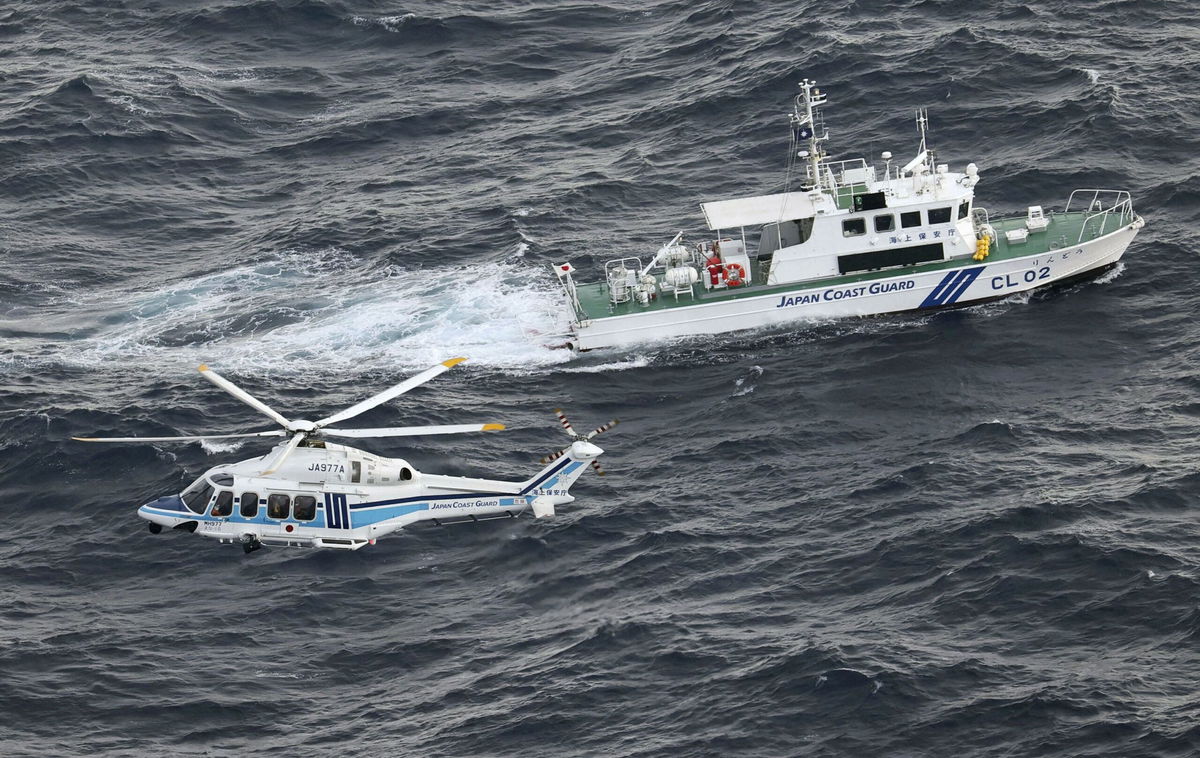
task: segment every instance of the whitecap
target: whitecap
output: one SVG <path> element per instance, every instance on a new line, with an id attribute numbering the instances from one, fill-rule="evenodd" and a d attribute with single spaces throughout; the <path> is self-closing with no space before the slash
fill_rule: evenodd
<path id="1" fill-rule="evenodd" d="M 245 439 L 235 439 L 231 440 L 200 440 L 200 447 L 209 455 L 215 455 L 231 453 L 240 448 L 245 444 Z"/>
<path id="2" fill-rule="evenodd" d="M 735 390 L 730 397 L 738 397 L 748 395 L 754 392 L 756 388 L 756 380 L 763 374 L 763 367 L 756 365 L 751 367 L 748 374 L 735 380 Z"/>
<path id="3" fill-rule="evenodd" d="M 583 365 L 567 367 L 560 370 L 569 373 L 601 373 L 613 371 L 621 371 L 644 367 L 650 364 L 650 358 L 645 356 L 637 356 L 627 360 L 591 365 Z"/>

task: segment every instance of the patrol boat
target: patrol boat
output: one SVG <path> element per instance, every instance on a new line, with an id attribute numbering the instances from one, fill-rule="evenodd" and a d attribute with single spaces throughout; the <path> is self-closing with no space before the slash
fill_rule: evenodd
<path id="1" fill-rule="evenodd" d="M 553 267 L 566 292 L 569 313 L 568 347 L 585 350 L 694 335 L 715 334 L 792 322 L 923 310 L 975 304 L 1101 272 L 1115 265 L 1145 221 L 1134 212 L 1129 192 L 1110 189 L 1075 189 L 1062 211 L 1045 211 L 1035 204 L 1023 215 L 996 218 L 973 201 L 980 174 L 972 162 L 960 173 L 952 172 L 927 145 L 927 112 L 916 111 L 921 144 L 915 158 L 900 166 L 884 151 L 882 171 L 862 158 L 832 162 L 823 147 L 829 136 L 821 112 L 828 97 L 806 78 L 794 103 L 788 177 L 803 163 L 803 178 L 795 192 L 786 184 L 783 193 L 701 203 L 711 237 L 686 245 L 682 231 L 647 260 L 627 256 L 605 262 L 602 282 L 576 283 L 570 262 Z"/>

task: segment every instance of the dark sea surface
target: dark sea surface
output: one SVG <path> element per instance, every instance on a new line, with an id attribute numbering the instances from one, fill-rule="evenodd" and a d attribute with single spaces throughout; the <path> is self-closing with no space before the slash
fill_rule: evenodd
<path id="1" fill-rule="evenodd" d="M 881 0 L 854 2 L 460 2 L 317 0 L 95 2 L 8 0 L 0 15 L 0 755 L 209 756 L 1200 756 L 1200 394 L 1196 230 L 1200 220 L 1200 39 L 1194 2 Z M 559 297 L 549 264 L 570 260 L 591 280 L 609 257 L 650 254 L 678 230 L 703 231 L 698 202 L 782 190 L 791 100 L 804 76 L 826 88 L 833 158 L 916 153 L 913 108 L 928 106 L 940 160 L 981 166 L 977 201 L 995 214 L 1062 205 L 1075 187 L 1128 188 L 1147 223 L 1117 270 L 1095 281 L 958 311 L 826 323 L 576 355 L 552 348 Z M 265 428 L 261 418 L 194 371 L 203 360 L 287 414 L 320 418 L 456 354 L 472 361 L 354 422 L 363 426 L 501 420 L 502 435 L 368 441 L 363 446 L 434 472 L 523 479 L 564 442 L 551 410 L 561 404 L 579 427 L 622 418 L 602 439 L 608 477 L 585 476 L 557 518 L 411 530 L 354 553 L 239 549 L 179 533 L 150 536 L 135 506 L 179 489 L 211 465 L 265 453 L 266 444 L 82 445 L 71 435 L 177 435 Z"/>

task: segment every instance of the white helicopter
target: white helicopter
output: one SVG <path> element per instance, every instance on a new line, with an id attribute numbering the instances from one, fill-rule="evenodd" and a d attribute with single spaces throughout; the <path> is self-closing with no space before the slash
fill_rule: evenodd
<path id="1" fill-rule="evenodd" d="M 264 456 L 211 468 L 181 493 L 164 496 L 139 507 L 138 515 L 149 521 L 149 532 L 159 534 L 165 526 L 196 533 L 227 543 L 240 543 L 247 554 L 265 545 L 356 550 L 394 531 L 421 521 L 437 525 L 514 517 L 529 509 L 537 519 L 555 515 L 555 507 L 574 501 L 568 491 L 589 463 L 603 475 L 596 459 L 604 452 L 590 440 L 619 423 L 614 420 L 586 434 L 577 434 L 559 409 L 555 412 L 572 441 L 568 447 L 541 460 L 547 466 L 527 481 L 515 482 L 420 473 L 404 460 L 377 456 L 352 447 L 326 442 L 325 437 L 366 438 L 448 434 L 505 429 L 500 423 L 349 429 L 331 427 L 416 388 L 467 359 L 454 357 L 338 413 L 317 421 L 289 420 L 204 364 L 198 368 L 205 378 L 281 425 L 283 429 L 244 433 L 169 437 L 72 438 L 84 442 L 171 442 L 256 437 L 290 437 Z"/>

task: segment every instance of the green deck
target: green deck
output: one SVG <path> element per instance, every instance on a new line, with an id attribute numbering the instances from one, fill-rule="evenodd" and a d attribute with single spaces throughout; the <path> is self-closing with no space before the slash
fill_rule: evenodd
<path id="1" fill-rule="evenodd" d="M 578 315 L 582 319 L 594 319 L 750 297 L 833 286 L 948 269 L 973 264 L 974 243 L 972 239 L 969 253 L 945 260 L 778 285 L 755 284 L 731 289 L 705 290 L 702 284 L 693 285 L 694 296 L 681 295 L 678 300 L 671 294 L 662 293 L 645 306 L 632 301 L 615 305 L 610 302 L 607 282 L 577 284 L 576 291 L 581 311 Z M 1117 214 L 1110 214 L 1102 228 L 1103 216 L 1088 218 L 1089 213 L 1047 214 L 1050 223 L 1044 231 L 1030 233 L 1026 242 L 1009 244 L 1003 235 L 1007 231 L 1024 227 L 1026 216 L 1020 216 L 991 220 L 998 236 L 985 262 L 993 262 L 1045 253 L 1078 244 L 1085 222 L 1088 228 L 1083 236 L 1084 242 L 1117 230 L 1128 218 L 1123 219 Z"/>

